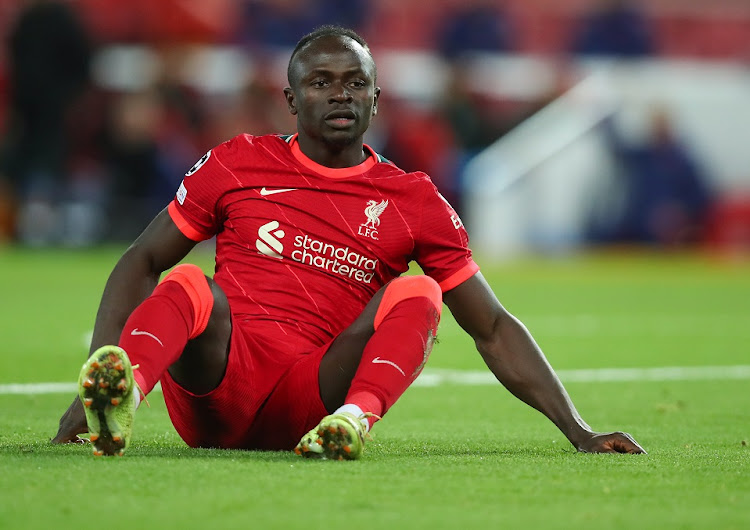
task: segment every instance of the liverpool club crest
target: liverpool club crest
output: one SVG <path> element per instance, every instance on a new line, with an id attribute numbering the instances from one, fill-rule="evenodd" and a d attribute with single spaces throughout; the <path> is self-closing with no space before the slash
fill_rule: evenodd
<path id="1" fill-rule="evenodd" d="M 367 220 L 359 226 L 358 234 L 364 236 L 372 238 L 374 240 L 378 240 L 378 228 L 380 224 L 380 216 L 388 206 L 389 202 L 388 200 L 383 200 L 380 202 L 373 200 L 369 200 L 364 211 Z"/>

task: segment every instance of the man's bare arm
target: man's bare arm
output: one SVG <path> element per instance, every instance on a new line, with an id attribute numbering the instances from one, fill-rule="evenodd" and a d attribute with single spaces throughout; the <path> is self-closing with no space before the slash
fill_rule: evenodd
<path id="1" fill-rule="evenodd" d="M 197 243 L 185 237 L 174 224 L 165 209 L 157 215 L 145 230 L 126 251 L 115 266 L 107 281 L 97 314 L 89 355 L 98 348 L 107 344 L 117 344 L 121 333 L 127 319 L 134 309 L 149 296 L 157 284 L 161 273 L 178 263 Z M 78 434 L 88 431 L 81 401 L 76 397 L 60 420 L 58 434 L 52 439 L 53 443 L 79 442 Z"/>
<path id="2" fill-rule="evenodd" d="M 187 238 L 176 227 L 165 209 L 159 213 L 144 231 L 125 252 L 114 268 L 106 284 L 97 314 L 91 346 L 89 353 L 106 344 L 117 344 L 122 330 L 128 317 L 137 306 L 150 295 L 157 284 L 161 273 L 178 263 L 197 243 Z"/>
<path id="3" fill-rule="evenodd" d="M 563 433 L 578 450 L 584 452 L 616 452 L 639 453 L 646 452 L 626 433 L 596 433 L 584 422 L 546 358 L 524 325 L 513 316 L 502 306 L 481 274 L 477 274 L 470 279 L 444 294 L 444 299 L 458 323 L 475 341 L 476 346 L 489 368 L 501 383 L 518 398 L 546 415 Z"/>

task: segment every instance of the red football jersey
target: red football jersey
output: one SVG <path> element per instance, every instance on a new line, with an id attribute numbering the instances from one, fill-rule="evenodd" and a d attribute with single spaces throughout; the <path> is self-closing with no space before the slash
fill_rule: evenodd
<path id="1" fill-rule="evenodd" d="M 235 324 L 257 326 L 261 332 L 287 335 L 290 350 L 303 351 L 330 341 L 353 321 L 376 292 L 389 281 L 408 270 L 409 261 L 415 260 L 426 274 L 434 278 L 445 292 L 478 272 L 468 247 L 468 236 L 458 216 L 424 173 L 406 173 L 367 147 L 371 156 L 359 166 L 337 169 L 323 167 L 302 154 L 295 137 L 240 135 L 212 149 L 187 173 L 168 212 L 184 235 L 198 242 L 216 235 L 216 267 L 214 279 L 228 296 Z"/>

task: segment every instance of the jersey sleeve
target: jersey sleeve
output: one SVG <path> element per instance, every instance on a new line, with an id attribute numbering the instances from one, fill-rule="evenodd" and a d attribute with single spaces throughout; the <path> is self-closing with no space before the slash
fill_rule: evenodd
<path id="1" fill-rule="evenodd" d="M 415 259 L 426 274 L 436 280 L 444 292 L 454 288 L 478 272 L 479 268 L 473 259 L 469 245 L 469 237 L 457 213 L 430 181 L 426 188 L 422 206 L 420 226 L 415 244 Z"/>
<path id="2" fill-rule="evenodd" d="M 185 175 L 177 191 L 174 200 L 168 205 L 168 211 L 173 221 L 182 233 L 191 240 L 198 241 L 208 239 L 220 231 L 222 226 L 223 216 L 220 205 L 220 200 L 231 182 L 232 174 L 227 168 L 222 159 L 226 159 L 233 139 L 207 152 Z"/>

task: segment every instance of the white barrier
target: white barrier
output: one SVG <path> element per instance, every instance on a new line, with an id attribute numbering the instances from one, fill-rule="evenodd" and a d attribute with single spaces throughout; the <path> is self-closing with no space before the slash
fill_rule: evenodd
<path id="1" fill-rule="evenodd" d="M 750 154 L 746 148 L 747 129 L 750 122 L 750 73 L 739 65 L 729 64 L 650 61 L 623 63 L 600 62 L 581 63 L 582 81 L 480 154 L 466 168 L 465 179 L 464 221 L 472 238 L 472 246 L 484 255 L 499 259 L 531 251 L 558 251 L 576 248 L 582 241 L 586 220 L 598 209 L 605 213 L 617 208 L 619 198 L 613 180 L 614 167 L 608 147 L 597 124 L 612 115 L 616 127 L 626 139 L 637 141 L 645 135 L 649 116 L 655 105 L 669 113 L 679 137 L 692 149 L 717 191 L 724 193 L 747 192 L 750 188 Z"/>

